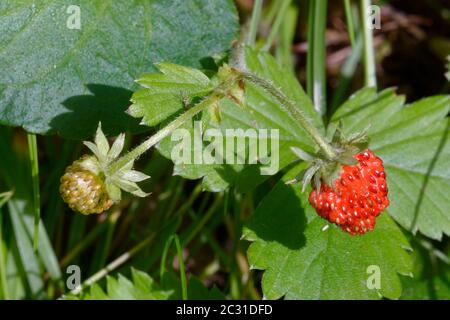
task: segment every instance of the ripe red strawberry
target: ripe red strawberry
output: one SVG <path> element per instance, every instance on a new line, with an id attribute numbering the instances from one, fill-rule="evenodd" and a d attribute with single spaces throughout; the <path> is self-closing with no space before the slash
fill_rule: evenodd
<path id="1" fill-rule="evenodd" d="M 374 228 L 376 218 L 389 204 L 385 173 L 382 160 L 378 157 L 374 155 L 372 151 L 366 150 L 353 156 L 359 162 L 354 165 L 343 165 L 339 176 L 334 182 L 334 189 L 322 181 L 319 193 L 315 188 L 310 192 L 309 201 L 319 215 L 338 226 L 343 230 L 353 235 L 366 233 Z"/>

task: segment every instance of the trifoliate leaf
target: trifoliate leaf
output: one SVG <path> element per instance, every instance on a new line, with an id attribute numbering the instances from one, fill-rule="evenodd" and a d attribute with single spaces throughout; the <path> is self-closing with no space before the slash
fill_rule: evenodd
<path id="1" fill-rule="evenodd" d="M 378 94 L 372 89 L 364 89 L 353 95 L 332 117 L 333 122 L 342 121 L 344 125 L 344 131 L 348 133 L 362 131 L 370 124 L 368 132 L 370 143 L 369 147 L 384 161 L 389 192 L 390 205 L 386 211 L 401 225 L 414 233 L 418 231 L 427 236 L 434 239 L 441 239 L 442 234 L 450 235 L 450 145 L 449 141 L 450 131 L 450 121 L 447 116 L 450 110 L 450 96 L 437 96 L 423 99 L 410 105 L 404 105 L 402 97 L 396 96 L 392 90 L 386 90 Z"/>
<path id="2" fill-rule="evenodd" d="M 195 69 L 168 63 L 159 63 L 155 65 L 161 73 L 148 73 L 141 76 L 136 82 L 145 88 L 139 90 L 134 93 L 131 99 L 133 103 L 129 108 L 129 112 L 133 117 L 142 118 L 143 124 L 150 126 L 157 125 L 175 113 L 181 110 L 189 105 L 192 98 L 201 96 L 207 94 L 212 88 L 209 78 L 200 71 Z"/>
<path id="3" fill-rule="evenodd" d="M 299 186 L 289 186 L 284 183 L 293 177 L 300 169 L 294 167 L 270 192 L 259 205 L 244 230 L 245 239 L 253 242 L 248 249 L 248 259 L 252 268 L 264 270 L 262 281 L 262 288 L 264 296 L 269 299 L 277 299 L 283 296 L 287 299 L 376 299 L 383 297 L 394 299 L 401 295 L 401 285 L 399 274 L 411 274 L 412 266 L 410 255 L 404 250 L 410 246 L 401 231 L 386 212 L 378 218 L 375 230 L 362 236 L 351 236 L 318 216 L 308 202 L 307 195 L 301 193 Z"/>
<path id="4" fill-rule="evenodd" d="M 95 1 L 89 0 L 21 0 L 1 0 L 0 8 L 0 123 L 12 126 L 22 126 L 30 132 L 45 134 L 56 132 L 67 138 L 86 139 L 92 136 L 100 120 L 103 125 L 104 132 L 111 137 L 121 132 L 143 130 L 138 121 L 124 112 L 130 105 L 131 90 L 137 89 L 134 81 L 140 74 L 154 70 L 153 63 L 164 61 L 200 68 L 205 58 L 221 54 L 230 48 L 233 41 L 237 36 L 239 26 L 236 8 L 232 0 L 134 0 Z"/>

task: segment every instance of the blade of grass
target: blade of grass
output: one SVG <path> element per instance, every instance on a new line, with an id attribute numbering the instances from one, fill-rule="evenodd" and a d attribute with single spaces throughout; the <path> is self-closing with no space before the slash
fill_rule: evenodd
<path id="1" fill-rule="evenodd" d="M 37 252 L 33 249 L 33 233 L 35 229 L 35 218 L 32 210 L 33 196 L 29 189 L 30 180 L 28 175 L 29 169 L 28 161 L 22 156 L 28 156 L 28 154 L 21 154 L 12 148 L 10 131 L 0 127 L 0 153 L 2 156 L 2 164 L 0 167 L 3 179 L 10 188 L 14 188 L 14 195 L 8 202 L 8 211 L 13 234 L 17 250 L 13 249 L 15 260 L 15 265 L 17 270 L 24 270 L 21 274 L 24 289 L 29 293 L 28 297 L 35 297 L 42 295 L 43 280 L 38 276 L 43 275 L 46 269 L 49 273 L 51 278 L 55 280 L 60 278 L 60 273 L 54 251 L 48 239 L 46 231 L 40 219 L 38 221 L 38 232 L 39 234 Z"/>
<path id="2" fill-rule="evenodd" d="M 46 176 L 45 182 L 40 191 L 41 203 L 45 205 L 45 214 L 42 218 L 46 228 L 47 233 L 50 239 L 55 239 L 55 232 L 58 227 L 63 215 L 62 214 L 63 203 L 60 196 L 55 196 L 55 194 L 59 194 L 59 182 L 60 178 L 63 174 L 65 167 L 73 155 L 73 152 L 76 146 L 74 141 L 64 141 L 59 151 L 54 149 L 54 141 L 47 137 L 46 138 L 46 152 L 48 161 L 46 161 L 40 165 L 40 174 Z"/>
<path id="3" fill-rule="evenodd" d="M 274 22 L 264 45 L 262 49 L 264 51 L 268 51 L 271 47 L 275 39 L 275 38 L 279 32 L 280 27 L 285 18 L 286 14 L 291 2 L 291 0 L 282 0 L 281 5 L 279 11 L 278 11 Z"/>
<path id="4" fill-rule="evenodd" d="M 108 225 L 107 221 L 105 221 L 99 224 L 98 224 L 88 233 L 83 236 L 80 241 L 77 242 L 74 246 L 61 260 L 59 264 L 62 268 L 66 266 L 70 263 L 73 262 L 76 257 L 78 257 L 83 250 L 91 245 L 107 227 Z"/>
<path id="5" fill-rule="evenodd" d="M 37 140 L 35 134 L 28 133 L 27 136 L 29 152 L 29 156 L 31 167 L 32 180 L 33 194 L 33 200 L 34 222 L 33 245 L 33 249 L 36 251 L 38 247 L 39 239 L 39 232 L 40 210 L 40 198 L 39 175 L 38 153 L 37 146 Z"/>
<path id="6" fill-rule="evenodd" d="M 10 296 L 8 287 L 7 278 L 6 271 L 7 273 L 6 264 L 7 248 L 5 242 L 4 243 L 3 226 L 3 213 L 1 209 L 2 205 L 6 202 L 2 203 L 1 203 L 5 198 L 1 198 L 0 203 L 0 270 L 1 296 L 3 299 L 8 300 Z"/>
<path id="7" fill-rule="evenodd" d="M 29 292 L 31 291 L 28 281 L 25 269 L 23 266 L 22 262 L 14 236 L 9 239 L 5 239 L 8 252 L 6 258 L 6 271 L 8 287 L 10 299 L 16 300 L 29 298 L 30 296 Z M 6 224 L 4 230 L 6 234 L 6 232 L 10 224 Z"/>
<path id="8" fill-rule="evenodd" d="M 237 255 L 239 247 L 240 238 L 242 234 L 241 211 L 243 209 L 243 205 L 242 196 L 234 193 L 234 199 L 235 203 L 234 208 L 230 213 L 229 217 L 231 221 L 228 225 L 229 234 L 232 241 L 231 255 L 232 257 L 232 263 L 230 266 L 230 294 L 233 299 L 239 299 L 241 295 L 242 288 L 241 287 L 241 283 L 239 280 L 241 277 L 237 259 Z"/>
<path id="9" fill-rule="evenodd" d="M 117 221 L 120 216 L 120 211 L 115 211 L 109 215 L 105 222 L 103 222 L 107 225 L 106 228 L 105 235 L 101 237 L 100 243 L 95 247 L 96 254 L 94 257 L 90 267 L 90 274 L 94 273 L 94 272 L 102 267 L 107 261 L 108 256 L 111 246 L 116 225 Z"/>
<path id="10" fill-rule="evenodd" d="M 201 230 L 201 239 L 202 244 L 205 244 L 211 247 L 211 248 L 218 257 L 220 261 L 221 262 L 225 265 L 229 265 L 229 259 L 224 250 L 217 242 L 214 238 L 213 233 L 213 229 L 209 227 Z M 195 221 L 199 220 L 199 218 L 191 208 L 189 211 L 189 216 L 195 223 Z M 195 254 L 191 248 L 189 251 L 190 256 L 194 256 Z"/>
<path id="11" fill-rule="evenodd" d="M 371 0 L 361 0 L 360 5 L 361 22 L 362 28 L 364 46 L 363 47 L 363 59 L 364 69 L 365 85 L 368 87 L 377 87 L 376 72 L 375 58 L 374 54 L 373 39 L 373 33 L 370 27 L 369 12 L 368 12 L 371 5 Z"/>
<path id="12" fill-rule="evenodd" d="M 152 244 L 155 239 L 157 234 L 156 232 L 153 232 L 145 238 L 131 249 L 125 252 L 111 262 L 105 267 L 98 271 L 93 275 L 76 288 L 69 293 L 76 295 L 82 292 L 82 290 L 92 285 L 107 275 L 121 266 L 143 249 Z M 167 228 L 172 228 L 172 225 L 175 219 L 179 220 L 182 215 L 186 212 L 189 207 L 191 207 L 196 198 L 200 195 L 202 186 L 198 184 L 192 193 L 189 199 L 178 209 L 177 213 L 172 220 L 167 222 L 161 229 L 159 233 L 164 233 Z"/>
<path id="13" fill-rule="evenodd" d="M 157 232 L 153 232 L 145 238 L 131 249 L 125 252 L 111 262 L 105 267 L 98 271 L 69 293 L 73 295 L 77 295 L 83 291 L 86 288 L 92 285 L 103 278 L 111 272 L 115 270 L 121 266 L 143 249 L 152 244 L 156 237 Z M 193 203 L 201 193 L 202 187 L 201 183 L 199 183 L 191 194 L 189 198 L 177 211 L 177 212 L 171 220 L 165 223 L 165 224 L 159 231 L 160 234 L 164 233 L 168 228 L 172 228 L 173 222 L 179 221 L 186 211 L 191 207 Z"/>
<path id="14" fill-rule="evenodd" d="M 262 23 L 265 25 L 269 25 L 270 26 L 273 22 L 275 18 L 277 13 L 280 9 L 281 3 L 282 5 L 282 0 L 277 0 L 279 1 L 271 1 L 268 3 L 267 8 L 264 13 L 264 15 L 262 19 Z"/>
<path id="15" fill-rule="evenodd" d="M 176 247 L 179 265 L 182 293 L 182 300 L 188 300 L 187 285 L 186 274 L 185 269 L 183 253 L 180 241 L 178 236 L 174 233 L 167 241 L 164 248 L 161 260 L 160 271 L 160 278 L 162 283 L 165 274 L 166 268 L 166 262 L 169 249 L 173 241 Z"/>
<path id="16" fill-rule="evenodd" d="M 254 6 L 252 12 L 252 16 L 251 18 L 249 31 L 247 40 L 247 44 L 250 45 L 254 45 L 256 40 L 257 35 L 258 27 L 260 21 L 262 9 L 263 0 L 255 0 Z"/>
<path id="17" fill-rule="evenodd" d="M 202 183 L 198 183 L 194 188 L 187 199 L 184 197 L 180 199 L 182 204 L 179 208 L 177 208 L 171 216 L 170 220 L 165 220 L 163 228 L 159 225 L 149 227 L 150 232 L 158 232 L 158 235 L 152 247 L 135 259 L 135 264 L 139 266 L 141 269 L 146 270 L 150 268 L 159 260 L 166 242 L 169 237 L 176 232 L 183 220 L 183 217 L 197 199 L 202 193 Z M 155 212 L 159 212 L 158 208 Z"/>
<path id="18" fill-rule="evenodd" d="M 18 275 L 17 278 L 21 282 L 22 294 L 28 298 L 38 296 L 43 288 L 43 282 L 40 277 L 41 273 L 40 263 L 38 258 L 33 249 L 33 244 L 30 235 L 26 230 L 22 217 L 29 212 L 29 205 L 31 202 L 31 198 L 28 187 L 30 181 L 28 173 L 29 169 L 28 162 L 23 162 L 13 148 L 11 142 L 12 136 L 11 131 L 4 127 L 0 127 L 0 153 L 2 156 L 2 163 L 0 167 L 2 177 L 6 184 L 10 189 L 14 189 L 14 195 L 7 203 L 9 221 L 13 238 L 8 243 L 8 249 L 14 257 L 14 264 L 10 270 Z M 15 299 L 14 288 L 10 288 L 11 297 Z M 11 260 L 7 260 L 7 269 Z"/>
<path id="19" fill-rule="evenodd" d="M 351 0 L 344 0 L 345 13 L 349 38 L 352 48 L 355 48 L 356 42 L 355 38 L 356 32 L 353 21 L 353 17 L 352 10 Z"/>
<path id="20" fill-rule="evenodd" d="M 40 219 L 38 224 L 40 237 L 39 238 L 37 251 L 40 259 L 45 267 L 49 274 L 51 279 L 57 282 L 61 281 L 61 272 L 55 253 L 53 249 L 52 244 L 49 239 L 43 223 Z M 24 215 L 22 218 L 24 224 L 27 230 L 31 237 L 34 227 L 34 218 L 30 215 Z"/>
<path id="21" fill-rule="evenodd" d="M 21 216 L 24 210 L 24 201 L 15 198 L 8 202 L 8 209 L 14 232 L 14 234 L 21 265 L 23 266 L 25 279 L 26 279 L 29 291 L 30 297 L 37 298 L 39 294 L 41 294 L 44 287 L 43 279 L 41 277 L 42 273 L 39 260 L 33 249 L 33 245 L 29 235 L 23 222 Z"/>
<path id="22" fill-rule="evenodd" d="M 362 41 L 361 37 L 357 37 L 356 44 L 350 55 L 345 62 L 342 68 L 337 88 L 335 89 L 331 104 L 330 115 L 344 102 L 348 88 L 349 88 L 351 80 L 359 63 L 361 59 L 362 49 Z"/>
<path id="23" fill-rule="evenodd" d="M 316 0 L 310 2 L 308 22 L 309 27 L 308 38 L 307 65 L 307 92 L 313 101 L 316 111 L 323 117 L 326 113 L 326 51 L 325 38 L 327 11 L 327 0 Z"/>
<path id="24" fill-rule="evenodd" d="M 125 252 L 103 268 L 90 277 L 85 281 L 70 292 L 73 295 L 78 295 L 84 289 L 90 286 L 121 266 L 141 250 L 152 243 L 156 234 L 151 234 L 131 249 Z"/>
<path id="25" fill-rule="evenodd" d="M 188 245 L 197 235 L 205 225 L 210 219 L 216 211 L 218 206 L 219 206 L 222 201 L 222 197 L 219 193 L 215 198 L 213 203 L 207 211 L 202 217 L 202 218 L 197 221 L 192 225 L 191 225 L 189 229 L 183 233 L 181 237 L 181 241 L 184 247 Z"/>
<path id="26" fill-rule="evenodd" d="M 361 59 L 363 43 L 362 42 L 362 32 L 359 27 L 360 26 L 358 6 L 350 1 L 346 1 L 345 6 L 346 4 L 347 27 L 349 35 L 353 35 L 355 43 L 352 43 L 352 52 L 345 62 L 341 69 L 338 85 L 334 91 L 330 109 L 328 111 L 330 117 L 336 109 L 343 103 L 346 98 L 346 94 L 351 82 L 351 80 Z"/>
<path id="27" fill-rule="evenodd" d="M 0 209 L 7 203 L 12 196 L 13 195 L 13 191 L 8 191 L 6 192 L 0 193 Z"/>
<path id="28" fill-rule="evenodd" d="M 299 8 L 296 4 L 291 4 L 288 8 L 281 26 L 279 34 L 280 43 L 276 48 L 276 56 L 279 63 L 285 67 L 289 68 L 294 71 L 294 64 L 292 50 L 292 44 L 294 39 L 297 23 L 299 12 Z"/>
<path id="29" fill-rule="evenodd" d="M 87 219 L 79 213 L 70 212 L 71 214 L 70 227 L 68 231 L 68 237 L 66 245 L 66 251 L 69 252 L 71 251 L 86 239 Z"/>
<path id="30" fill-rule="evenodd" d="M 181 282 L 182 290 L 182 296 L 183 300 L 188 300 L 187 285 L 186 275 L 184 261 L 182 248 L 180 242 L 179 237 L 175 235 L 174 238 L 175 244 L 177 251 L 179 265 Z"/>

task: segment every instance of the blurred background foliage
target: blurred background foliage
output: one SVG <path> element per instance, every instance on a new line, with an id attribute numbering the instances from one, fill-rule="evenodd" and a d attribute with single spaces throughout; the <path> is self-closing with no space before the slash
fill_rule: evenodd
<path id="1" fill-rule="evenodd" d="M 131 267 L 143 271 L 161 282 L 163 288 L 151 293 L 155 297 L 168 297 L 164 290 L 172 290 L 173 297 L 181 297 L 180 289 L 169 280 L 159 280 L 161 258 L 168 240 L 176 232 L 179 236 L 190 288 L 199 288 L 194 292 L 189 292 L 189 297 L 224 297 L 236 299 L 260 299 L 262 295 L 260 286 L 261 272 L 250 269 L 246 258 L 247 242 L 240 240 L 243 225 L 260 201 L 279 179 L 279 175 L 270 178 L 251 192 L 240 194 L 232 188 L 223 193 L 203 192 L 199 181 L 189 181 L 173 175 L 173 164 L 153 149 L 139 160 L 137 168 L 153 178 L 142 184 L 142 189 L 153 192 L 149 198 L 127 197 L 107 213 L 88 217 L 71 212 L 58 195 L 59 180 L 66 166 L 86 152 L 80 142 L 53 136 L 38 136 L 42 223 L 37 251 L 32 248 L 33 213 L 30 207 L 32 192 L 26 133 L 21 129 L 2 126 L 0 130 L 0 192 L 14 192 L 13 198 L 8 193 L 0 194 L 0 299 L 55 299 L 66 293 L 65 282 L 67 278 L 66 267 L 73 264 L 81 267 L 83 279 L 108 272 L 117 279 L 117 271 L 130 279 Z M 393 0 L 377 2 L 381 5 L 382 29 L 375 30 L 376 64 L 379 89 L 395 86 L 410 101 L 435 94 L 450 93 L 449 83 L 445 76 L 450 48 L 450 0 Z M 343 1 L 329 1 L 326 34 L 326 65 L 328 105 L 336 107 L 363 84 L 363 70 L 358 62 L 361 57 L 352 57 L 351 43 L 347 31 Z M 446 235 L 441 241 L 433 241 L 417 236 L 408 235 L 414 250 L 415 279 L 404 279 L 403 298 L 421 299 L 450 298 L 449 276 L 450 242 Z M 306 76 L 308 18 L 307 1 L 293 1 L 287 10 L 271 49 L 279 63 L 291 67 L 305 88 Z M 270 36 L 270 25 L 275 14 L 283 4 L 282 0 L 265 1 L 260 32 L 263 39 Z M 175 246 L 168 248 L 167 270 L 172 278 L 178 277 L 180 265 Z M 253 4 L 252 0 L 235 0 L 241 21 L 245 21 L 250 17 Z M 151 132 L 127 136 L 126 148 L 135 145 Z M 111 271 L 102 269 L 119 257 L 121 265 L 112 265 Z M 114 297 L 114 285 L 108 285 L 110 296 Z M 102 278 L 97 284 L 105 288 L 105 282 Z"/>

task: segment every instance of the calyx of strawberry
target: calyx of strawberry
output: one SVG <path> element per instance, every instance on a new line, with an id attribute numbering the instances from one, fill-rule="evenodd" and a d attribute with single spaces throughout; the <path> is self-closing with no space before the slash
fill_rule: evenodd
<path id="1" fill-rule="evenodd" d="M 94 142 L 84 140 L 84 144 L 92 151 L 93 155 L 86 155 L 74 162 L 74 164 L 68 167 L 61 180 L 60 192 L 64 200 L 73 210 L 85 214 L 100 213 L 108 209 L 112 204 L 121 201 L 122 190 L 140 197 L 145 197 L 148 195 L 136 184 L 151 177 L 139 171 L 133 170 L 134 159 L 120 166 L 111 166 L 119 157 L 124 146 L 125 134 L 120 134 L 111 147 L 99 124 L 95 137 Z"/>
<path id="2" fill-rule="evenodd" d="M 309 167 L 289 183 L 294 183 L 301 179 L 303 184 L 303 192 L 313 179 L 314 182 L 308 200 L 319 216 L 336 225 L 349 235 L 362 235 L 375 228 L 376 218 L 389 206 L 388 191 L 383 163 L 382 159 L 375 155 L 368 147 L 368 140 L 365 132 L 356 134 L 346 137 L 342 134 L 341 124 L 336 130 L 331 142 L 327 142 L 332 152 L 326 155 L 319 151 L 314 157 L 297 148 L 292 149 L 301 159 L 309 162 Z"/>
<path id="3" fill-rule="evenodd" d="M 339 177 L 341 173 L 343 165 L 355 165 L 359 163 L 354 156 L 368 148 L 369 140 L 367 134 L 367 130 L 347 136 L 344 135 L 342 128 L 342 123 L 339 123 L 335 129 L 331 141 L 328 143 L 334 152 L 334 157 L 331 158 L 320 149 L 316 153 L 312 155 L 304 151 L 297 147 L 290 148 L 300 159 L 309 163 L 308 168 L 299 173 L 294 179 L 287 182 L 287 184 L 293 184 L 301 181 L 302 185 L 302 192 L 304 192 L 308 185 L 313 181 L 315 189 L 319 190 L 322 182 L 334 189 L 335 182 Z"/>

